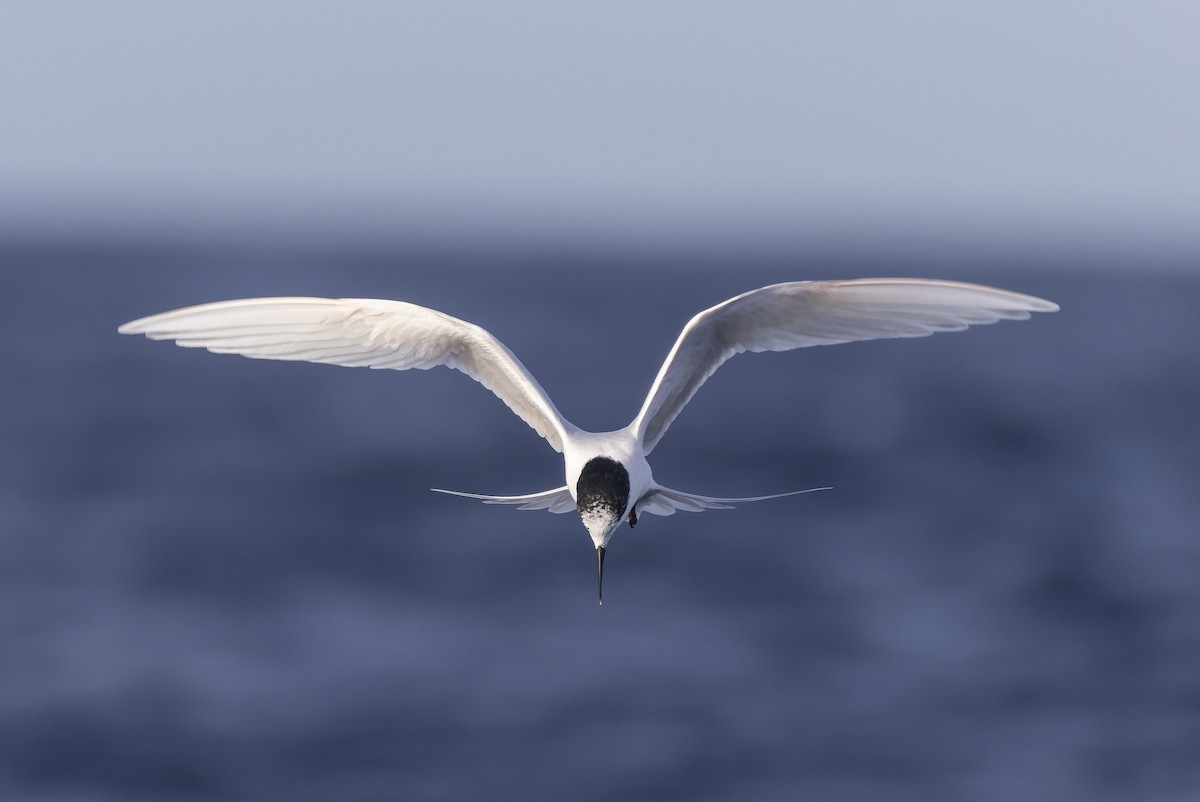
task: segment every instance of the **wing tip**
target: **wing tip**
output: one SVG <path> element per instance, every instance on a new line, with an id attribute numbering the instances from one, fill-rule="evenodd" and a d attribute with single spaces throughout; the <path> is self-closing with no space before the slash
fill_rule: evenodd
<path id="1" fill-rule="evenodd" d="M 145 318 L 135 320 L 126 322 L 118 326 L 116 330 L 118 334 L 127 335 L 136 335 L 146 333 L 141 324 L 147 319 Z"/>

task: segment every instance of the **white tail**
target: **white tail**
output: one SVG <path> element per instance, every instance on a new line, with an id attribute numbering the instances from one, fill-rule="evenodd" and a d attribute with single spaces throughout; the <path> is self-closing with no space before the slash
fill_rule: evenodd
<path id="1" fill-rule="evenodd" d="M 820 487 L 763 496 L 735 498 L 712 497 L 688 493 L 663 487 L 657 487 L 640 499 L 635 506 L 635 512 L 639 515 L 646 513 L 664 516 L 671 515 L 677 510 L 692 512 L 701 512 L 707 509 L 730 509 L 736 504 L 773 499 L 833 489 L 829 487 Z"/>
<path id="2" fill-rule="evenodd" d="M 533 510 L 546 509 L 555 514 L 571 512 L 577 508 L 567 486 L 557 488 L 532 494 L 513 496 L 505 496 L 489 495 L 433 488 L 434 492 L 480 500 L 487 504 L 496 504 L 517 505 L 520 510 Z"/>

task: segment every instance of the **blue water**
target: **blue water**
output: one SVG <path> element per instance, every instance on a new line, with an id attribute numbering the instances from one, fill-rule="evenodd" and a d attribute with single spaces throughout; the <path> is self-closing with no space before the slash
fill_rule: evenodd
<path id="1" fill-rule="evenodd" d="M 496 258 L 484 253 L 209 250 L 166 244 L 153 248 L 29 245 L 0 247 L 0 799 L 11 800 L 751 800 L 1200 800 L 1200 279 L 1054 270 L 1045 265 L 967 270 L 862 259 L 665 263 L 661 256 Z M 428 492 L 429 486 L 518 494 L 561 484 L 560 459 L 488 393 L 451 370 L 404 374 L 223 358 L 114 334 L 119 322 L 181 305 L 258 294 L 309 294 L 405 298 L 484 324 L 522 358 L 569 418 L 585 428 L 618 428 L 632 416 L 678 329 L 693 312 L 745 289 L 786 279 L 910 274 L 986 281 L 1059 301 L 1061 314 L 939 337 L 737 357 L 698 394 L 654 454 L 657 479 L 693 492 L 742 496 L 829 484 L 835 491 L 696 515 L 651 518 L 616 534 L 607 557 L 604 607 L 596 607 L 593 548 L 577 518 L 485 506 Z"/>

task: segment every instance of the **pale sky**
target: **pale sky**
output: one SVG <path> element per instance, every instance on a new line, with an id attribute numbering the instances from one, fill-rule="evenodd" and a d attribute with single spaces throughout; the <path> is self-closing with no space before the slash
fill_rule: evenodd
<path id="1" fill-rule="evenodd" d="M 219 222 L 365 221 L 385 226 L 406 215 L 437 228 L 467 217 L 504 227 L 765 227 L 876 220 L 933 228 L 949 220 L 980 226 L 1168 235 L 1200 242 L 1200 2 L 881 0 L 822 2 L 480 2 L 315 2 L 311 0 L 110 0 L 99 2 L 4 0 L 0 5 L 0 207 L 9 227 L 59 220 L 128 223 L 144 216 Z"/>

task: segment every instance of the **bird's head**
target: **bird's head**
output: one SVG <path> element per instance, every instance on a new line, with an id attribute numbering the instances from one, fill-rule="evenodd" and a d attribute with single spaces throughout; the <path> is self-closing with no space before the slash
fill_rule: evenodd
<path id="1" fill-rule="evenodd" d="M 576 505 L 581 518 L 597 548 L 605 547 L 613 532 L 621 523 L 629 505 L 630 485 L 629 475 L 625 467 L 615 460 L 601 456 L 588 460 L 580 473 L 576 487 Z"/>
<path id="2" fill-rule="evenodd" d="M 607 457 L 595 457 L 586 463 L 577 480 L 576 491 L 577 510 L 596 547 L 598 572 L 598 590 L 602 593 L 602 577 L 604 556 L 607 544 L 613 533 L 623 520 L 629 505 L 630 483 L 628 471 L 617 461 Z"/>

